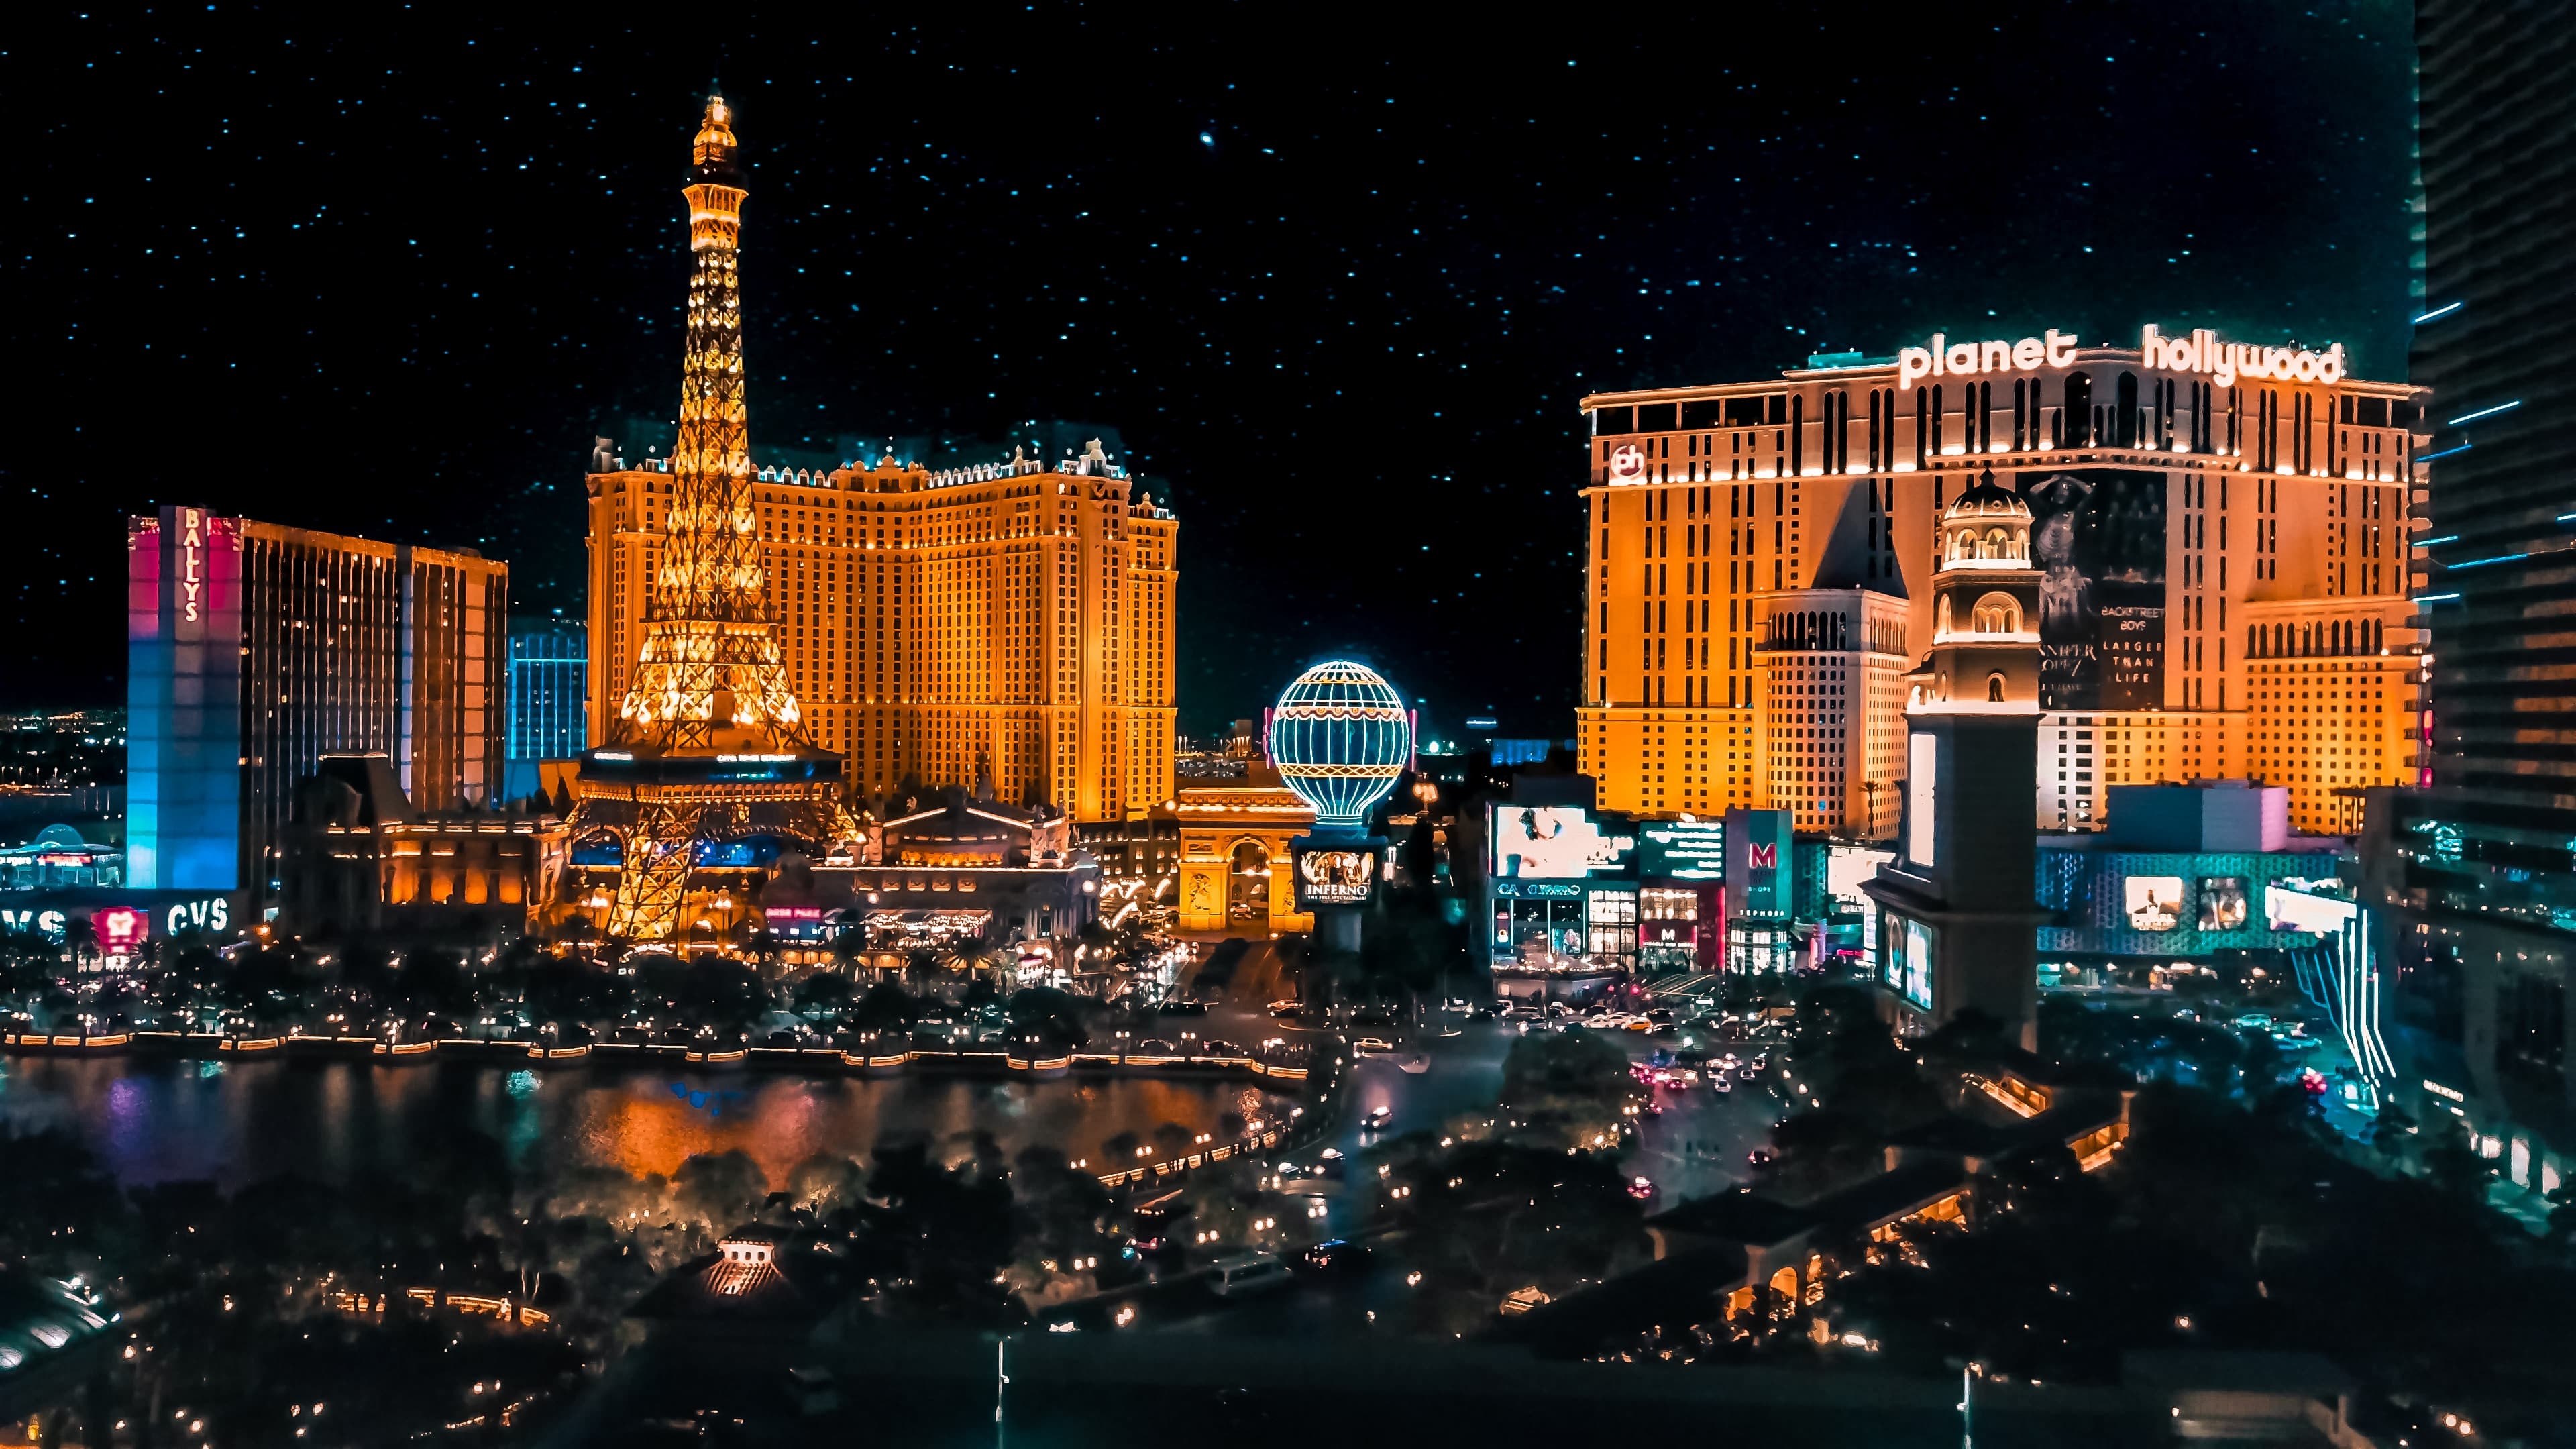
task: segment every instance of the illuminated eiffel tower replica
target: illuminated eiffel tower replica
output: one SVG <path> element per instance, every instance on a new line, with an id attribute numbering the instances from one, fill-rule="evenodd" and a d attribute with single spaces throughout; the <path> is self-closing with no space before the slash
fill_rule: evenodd
<path id="1" fill-rule="evenodd" d="M 623 843 L 622 871 L 605 932 L 612 939 L 649 943 L 673 938 L 700 844 L 771 835 L 823 846 L 856 839 L 859 830 L 842 802 L 842 757 L 815 746 L 785 675 L 776 623 L 767 613 L 748 451 L 737 262 L 743 188 L 728 105 L 711 93 L 695 140 L 686 188 L 692 256 L 680 418 L 670 458 L 671 489 L 666 536 L 648 607 L 636 673 L 603 745 L 585 753 L 575 788 L 572 834 L 614 833 Z"/>

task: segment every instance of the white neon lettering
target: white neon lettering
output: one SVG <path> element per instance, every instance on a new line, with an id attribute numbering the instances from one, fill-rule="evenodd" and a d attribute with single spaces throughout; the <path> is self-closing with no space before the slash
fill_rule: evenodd
<path id="1" fill-rule="evenodd" d="M 201 513 L 194 509 L 183 509 L 183 558 L 182 583 L 184 592 L 183 617 L 188 623 L 201 620 L 200 589 Z"/>
<path id="2" fill-rule="evenodd" d="M 2222 342 L 2208 329 L 2195 329 L 2185 338 L 2164 338 L 2152 324 L 2141 330 L 2142 363 L 2148 370 L 2209 374 L 2219 387 L 2235 387 L 2238 377 L 2336 384 L 2345 377 L 2347 366 L 2346 352 L 2339 341 L 2320 351 Z"/>
<path id="3" fill-rule="evenodd" d="M 2043 366 L 2060 367 L 2071 365 L 2075 339 L 2050 328 L 2043 337 L 2027 337 L 2014 341 L 1998 339 L 1951 343 L 1945 334 L 1933 334 L 1925 347 L 1900 348 L 1897 358 L 1900 388 L 1912 387 L 1925 377 L 1961 376 L 2035 370 Z"/>

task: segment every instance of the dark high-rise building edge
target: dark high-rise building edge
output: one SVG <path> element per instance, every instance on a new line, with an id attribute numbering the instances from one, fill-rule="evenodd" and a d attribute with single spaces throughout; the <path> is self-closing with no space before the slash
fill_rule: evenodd
<path id="1" fill-rule="evenodd" d="M 2565 1059 L 2576 1010 L 2566 981 L 2576 943 L 2576 478 L 2556 437 L 2576 410 L 2576 376 L 2555 360 L 2576 342 L 2576 86 L 2576 37 L 2560 7 L 2479 0 L 2419 0 L 2417 24 L 2425 295 L 2418 311 L 2411 380 L 2431 388 L 2413 592 L 2431 643 L 2418 717 L 2426 745 L 2422 789 L 2398 792 L 2373 814 L 2365 887 L 2386 912 L 2401 972 L 2399 1040 L 2415 1051 L 2424 1107 L 2439 1121 L 2458 1115 L 2506 1179 L 2533 1191 L 2554 1187 L 2576 1144 L 2576 1084 Z"/>

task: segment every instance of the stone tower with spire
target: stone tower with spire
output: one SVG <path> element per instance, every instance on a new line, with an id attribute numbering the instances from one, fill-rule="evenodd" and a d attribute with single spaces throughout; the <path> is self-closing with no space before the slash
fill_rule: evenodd
<path id="1" fill-rule="evenodd" d="M 620 882 L 605 934 L 631 942 L 668 939 L 676 928 L 700 843 L 767 835 L 824 847 L 858 833 L 841 800 L 842 757 L 815 747 L 787 678 L 777 622 L 768 612 L 748 446 L 738 261 L 744 188 L 730 108 L 721 94 L 708 95 L 684 184 L 691 255 L 679 423 L 670 458 L 666 527 L 635 672 L 604 744 L 584 755 L 572 824 L 576 837 L 614 834 L 623 849 Z"/>
<path id="2" fill-rule="evenodd" d="M 2021 496 L 1996 484 L 1990 469 L 1946 508 L 1938 525 L 1932 647 L 1906 678 L 1908 687 L 1906 776 L 1897 858 L 1863 886 L 1878 912 L 1878 970 L 1892 1013 L 1935 1026 L 1970 1010 L 1989 1018 L 2025 1047 L 2035 1045 L 2036 929 L 2047 914 L 2035 904 L 2036 841 L 2031 806 L 2036 775 L 2042 581 L 2030 555 L 2031 511 Z"/>

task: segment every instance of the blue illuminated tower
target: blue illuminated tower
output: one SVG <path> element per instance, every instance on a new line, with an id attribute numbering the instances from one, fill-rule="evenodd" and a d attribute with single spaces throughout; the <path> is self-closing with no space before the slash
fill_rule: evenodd
<path id="1" fill-rule="evenodd" d="M 1367 834 L 1366 816 L 1411 764 L 1413 723 L 1400 694 L 1377 672 L 1359 663 L 1336 659 L 1308 668 L 1283 693 L 1270 715 L 1266 745 L 1284 783 L 1317 812 L 1315 830 L 1291 843 L 1298 903 L 1316 914 L 1321 939 L 1337 949 L 1355 950 L 1359 943 L 1360 917 L 1386 856 L 1386 841 Z"/>

